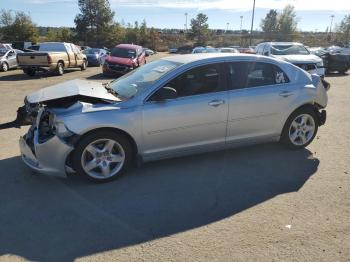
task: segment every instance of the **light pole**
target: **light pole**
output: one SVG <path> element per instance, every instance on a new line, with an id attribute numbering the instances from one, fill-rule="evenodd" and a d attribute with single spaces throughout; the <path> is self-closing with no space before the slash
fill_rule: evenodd
<path id="1" fill-rule="evenodd" d="M 250 47 L 252 44 L 252 35 L 254 22 L 255 6 L 255 0 L 253 0 L 253 4 L 252 17 L 251 25 L 250 36 Z"/>
<path id="2" fill-rule="evenodd" d="M 334 15 L 329 16 L 331 17 L 331 21 L 330 26 L 329 33 L 331 36 L 332 31 L 332 27 L 334 16 Z"/>
<path id="3" fill-rule="evenodd" d="M 240 33 L 242 33 L 242 26 L 243 16 L 240 16 Z"/>
<path id="4" fill-rule="evenodd" d="M 226 26 L 227 24 L 226 33 L 228 31 L 229 27 L 229 22 L 227 22 Z"/>
<path id="5" fill-rule="evenodd" d="M 188 14 L 186 11 L 185 16 L 185 27 L 186 33 L 188 29 L 187 22 Z"/>

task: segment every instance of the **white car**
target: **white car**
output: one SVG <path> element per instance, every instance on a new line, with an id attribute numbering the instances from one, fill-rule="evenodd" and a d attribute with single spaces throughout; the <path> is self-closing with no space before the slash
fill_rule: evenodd
<path id="1" fill-rule="evenodd" d="M 310 53 L 308 49 L 304 45 L 300 43 L 290 42 L 267 42 L 265 43 L 258 44 L 255 50 L 256 54 L 264 55 L 265 56 L 269 56 L 283 60 L 292 63 L 308 72 L 312 74 L 317 74 L 323 78 L 325 74 L 325 70 L 323 60 L 319 57 Z"/>

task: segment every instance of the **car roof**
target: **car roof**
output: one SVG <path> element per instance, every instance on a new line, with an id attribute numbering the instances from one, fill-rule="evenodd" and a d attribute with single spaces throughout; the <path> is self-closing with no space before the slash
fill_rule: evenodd
<path id="1" fill-rule="evenodd" d="M 127 49 L 132 49 L 136 50 L 140 48 L 142 48 L 142 47 L 138 45 L 128 44 L 120 44 L 115 47 Z"/>
<path id="2" fill-rule="evenodd" d="M 235 58 L 232 60 L 237 60 L 256 61 L 258 60 L 262 62 L 268 62 L 279 63 L 279 64 L 283 63 L 287 63 L 282 60 L 278 59 L 278 60 L 274 58 L 265 56 L 251 54 L 233 53 L 202 53 L 198 54 L 175 55 L 162 58 L 161 59 L 169 61 L 174 62 L 185 64 L 203 60 L 221 60 L 219 59 L 225 60 L 225 58 Z"/>

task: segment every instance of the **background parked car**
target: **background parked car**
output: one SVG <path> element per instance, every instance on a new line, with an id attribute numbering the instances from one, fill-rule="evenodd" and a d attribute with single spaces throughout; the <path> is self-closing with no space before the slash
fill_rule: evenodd
<path id="1" fill-rule="evenodd" d="M 108 55 L 106 50 L 105 49 L 97 48 L 87 48 L 89 49 L 85 49 L 83 52 L 86 56 L 88 61 L 88 65 L 91 66 L 99 66 L 103 64 L 107 55 Z"/>
<path id="2" fill-rule="evenodd" d="M 17 41 L 16 41 L 12 43 L 12 48 L 15 49 L 22 50 L 22 51 L 26 50 L 31 46 L 35 44 L 36 43 L 31 42 Z"/>
<path id="3" fill-rule="evenodd" d="M 148 48 L 143 48 L 144 53 L 145 51 L 146 56 L 154 55 L 155 53 L 156 52 Z"/>
<path id="4" fill-rule="evenodd" d="M 49 71 L 56 72 L 57 75 L 63 75 L 66 68 L 81 68 L 81 70 L 85 70 L 87 66 L 87 60 L 86 55 L 82 53 L 78 47 L 71 43 L 59 42 L 46 42 L 38 45 L 39 51 L 27 52 L 21 53 L 17 55 L 17 60 L 19 65 L 23 70 L 23 72 L 31 76 L 35 75 L 36 71 Z"/>
<path id="5" fill-rule="evenodd" d="M 178 52 L 178 48 L 173 47 L 168 49 L 170 50 L 167 52 L 172 53 L 177 53 Z"/>
<path id="6" fill-rule="evenodd" d="M 12 49 L 13 50 L 0 49 L 0 70 L 4 72 L 8 71 L 8 70 L 13 68 L 17 68 L 18 64 L 17 63 L 16 55 L 20 53 L 24 53 L 20 50 Z"/>
<path id="7" fill-rule="evenodd" d="M 106 57 L 105 62 L 103 65 L 103 75 L 121 75 L 127 73 L 132 70 L 145 64 L 146 64 L 146 55 L 141 46 L 129 44 L 119 44 L 111 50 L 110 55 Z"/>
<path id="8" fill-rule="evenodd" d="M 256 50 L 256 54 L 264 55 L 265 56 L 269 56 L 283 60 L 291 63 L 301 68 L 310 73 L 315 73 L 324 78 L 325 73 L 325 69 L 324 67 L 323 60 L 319 57 L 310 53 L 309 51 L 303 44 L 294 42 L 265 42 L 257 45 Z"/>
<path id="9" fill-rule="evenodd" d="M 225 53 L 239 53 L 239 51 L 235 48 L 226 47 L 223 47 L 218 49 L 220 51 L 218 52 Z"/>
<path id="10" fill-rule="evenodd" d="M 320 47 L 316 48 L 309 48 L 310 52 L 318 56 L 323 60 L 324 66 L 326 70 L 326 73 L 331 72 L 337 71 L 337 72 L 342 74 L 346 72 L 350 67 L 350 54 L 346 54 L 334 52 L 330 52 L 330 51 Z"/>
<path id="11" fill-rule="evenodd" d="M 13 49 L 11 44 L 7 43 L 0 43 L 0 49 L 4 49 L 9 50 Z"/>
<path id="12" fill-rule="evenodd" d="M 193 49 L 192 54 L 205 53 L 215 53 L 219 52 L 219 50 L 215 48 L 211 47 L 197 47 Z"/>

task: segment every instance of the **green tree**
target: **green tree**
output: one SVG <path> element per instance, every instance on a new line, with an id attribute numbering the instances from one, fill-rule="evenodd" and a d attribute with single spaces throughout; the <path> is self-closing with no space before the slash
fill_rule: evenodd
<path id="1" fill-rule="evenodd" d="M 7 42 L 18 41 L 26 41 L 37 42 L 38 38 L 38 32 L 35 25 L 32 21 L 30 16 L 23 12 L 19 11 L 14 12 L 10 10 L 0 10 L 0 31 L 2 36 L 2 40 Z"/>
<path id="2" fill-rule="evenodd" d="M 291 5 L 287 5 L 282 11 L 282 12 L 278 17 L 278 26 L 279 40 L 291 41 L 296 36 L 297 28 L 297 23 L 298 23 L 296 15 L 294 8 L 295 7 Z"/>
<path id="3" fill-rule="evenodd" d="M 349 45 L 350 37 L 350 15 L 345 15 L 345 16 L 338 27 L 337 28 L 337 32 L 342 36 L 341 39 L 346 45 Z"/>
<path id="4" fill-rule="evenodd" d="M 56 38 L 56 34 L 54 30 L 50 28 L 48 28 L 46 34 L 46 41 L 52 42 L 57 40 Z"/>
<path id="5" fill-rule="evenodd" d="M 277 10 L 271 9 L 267 14 L 264 19 L 263 18 L 260 25 L 262 29 L 262 30 L 265 34 L 265 38 L 272 40 L 278 31 L 278 15 Z"/>
<path id="6" fill-rule="evenodd" d="M 209 39 L 209 27 L 207 21 L 208 21 L 208 17 L 204 14 L 203 13 L 199 13 L 196 18 L 192 19 L 191 20 L 191 35 L 195 38 L 197 39 L 197 44 L 201 45 L 205 45 L 206 43 Z"/>
<path id="7" fill-rule="evenodd" d="M 79 39 L 84 41 L 86 45 L 89 44 L 100 46 L 106 44 L 106 40 L 111 32 L 110 30 L 114 24 L 113 18 L 114 19 L 115 12 L 111 10 L 109 0 L 78 0 L 79 10 L 80 8 L 80 13 L 76 16 L 74 21 L 76 25 L 76 31 Z"/>

